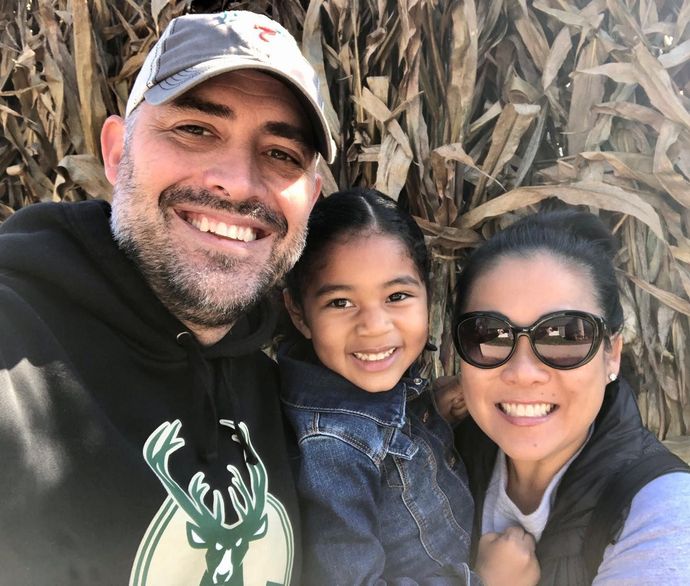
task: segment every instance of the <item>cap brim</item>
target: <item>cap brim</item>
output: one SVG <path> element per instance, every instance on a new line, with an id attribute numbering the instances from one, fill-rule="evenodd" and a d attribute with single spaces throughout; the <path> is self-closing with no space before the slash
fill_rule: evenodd
<path id="1" fill-rule="evenodd" d="M 189 68 L 171 76 L 145 91 L 143 96 L 147 103 L 154 105 L 161 105 L 167 103 L 183 94 L 203 82 L 223 73 L 245 69 L 264 71 L 283 82 L 293 91 L 303 105 L 306 112 L 314 129 L 317 143 L 317 150 L 328 163 L 332 163 L 335 157 L 335 148 L 324 113 L 312 95 L 291 77 L 286 75 L 284 71 L 265 63 L 251 60 L 245 57 L 225 56 L 224 58 L 205 63 Z"/>

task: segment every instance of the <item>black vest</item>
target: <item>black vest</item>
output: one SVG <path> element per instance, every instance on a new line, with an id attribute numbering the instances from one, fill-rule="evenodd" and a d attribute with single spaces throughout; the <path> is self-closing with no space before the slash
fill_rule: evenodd
<path id="1" fill-rule="evenodd" d="M 554 503 L 547 523 L 536 550 L 541 569 L 540 585 L 559 586 L 578 586 L 591 584 L 585 557 L 585 535 L 594 509 L 608 484 L 616 475 L 632 466 L 644 456 L 656 452 L 667 452 L 666 448 L 644 427 L 632 391 L 628 385 L 615 382 L 607 386 L 602 407 L 595 421 L 592 437 L 565 473 L 557 489 Z M 475 502 L 474 539 L 473 551 L 476 555 L 476 540 L 481 534 L 481 523 L 485 492 L 489 483 L 496 457 L 497 447 L 478 427 L 470 417 L 456 428 L 456 446 L 465 461 Z M 619 531 L 625 520 L 626 510 L 612 530 L 613 535 Z"/>

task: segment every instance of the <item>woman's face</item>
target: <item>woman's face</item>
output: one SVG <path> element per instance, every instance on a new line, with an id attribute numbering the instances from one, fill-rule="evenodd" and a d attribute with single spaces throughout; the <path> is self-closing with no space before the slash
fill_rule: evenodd
<path id="1" fill-rule="evenodd" d="M 576 452 L 586 439 L 589 427 L 600 410 L 609 373 L 618 373 L 621 347 L 620 337 L 616 336 L 609 351 L 603 342 L 593 359 L 582 366 L 569 370 L 558 370 L 544 364 L 535 355 L 526 336 L 519 336 L 515 353 L 506 364 L 492 369 L 480 369 L 461 361 L 461 378 L 468 410 L 480 427 L 514 461 L 529 461 L 559 468 Z M 543 252 L 528 258 L 508 257 L 502 259 L 474 282 L 465 311 L 493 311 L 504 315 L 516 326 L 529 326 L 545 314 L 561 310 L 579 310 L 602 316 L 602 311 L 596 300 L 592 282 L 586 271 L 575 265 L 569 265 L 551 254 Z"/>

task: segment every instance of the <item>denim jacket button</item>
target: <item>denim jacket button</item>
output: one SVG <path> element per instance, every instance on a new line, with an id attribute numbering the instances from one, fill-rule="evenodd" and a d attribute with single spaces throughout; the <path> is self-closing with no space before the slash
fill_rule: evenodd
<path id="1" fill-rule="evenodd" d="M 421 378 L 414 378 L 413 381 L 414 384 L 418 386 L 422 384 L 423 383 L 423 379 Z"/>
<path id="2" fill-rule="evenodd" d="M 426 410 L 423 414 L 421 420 L 423 421 L 421 422 L 425 424 L 428 422 L 430 415 L 430 414 L 429 410 Z"/>

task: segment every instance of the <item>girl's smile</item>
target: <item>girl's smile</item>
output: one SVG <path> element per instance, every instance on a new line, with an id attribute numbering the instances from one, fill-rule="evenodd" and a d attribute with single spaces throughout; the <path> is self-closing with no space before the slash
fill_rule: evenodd
<path id="1" fill-rule="evenodd" d="M 316 353 L 322 363 L 357 386 L 369 392 L 380 392 L 392 389 L 423 350 L 428 334 L 426 287 L 404 245 L 394 236 L 378 234 L 366 234 L 339 240 L 325 249 L 323 266 L 318 267 L 305 292 L 301 309 L 287 296 L 286 301 L 294 323 L 306 337 L 311 339 Z"/>

